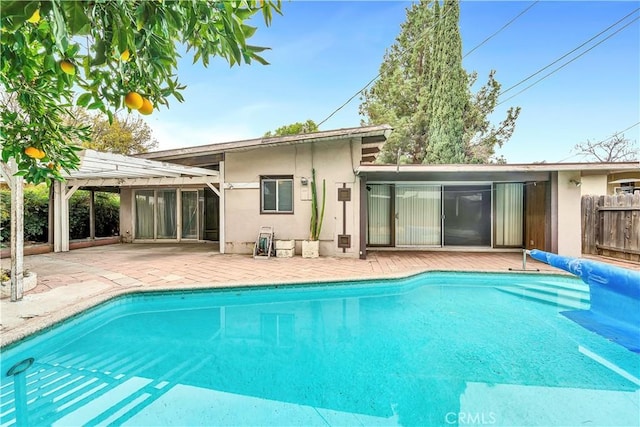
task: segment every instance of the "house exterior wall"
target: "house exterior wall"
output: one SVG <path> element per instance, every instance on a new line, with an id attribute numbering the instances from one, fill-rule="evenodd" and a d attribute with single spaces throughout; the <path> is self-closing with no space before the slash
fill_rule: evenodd
<path id="1" fill-rule="evenodd" d="M 581 257 L 581 251 L 581 189 L 569 180 L 581 181 L 580 171 L 559 171 L 557 179 L 557 253 L 561 255 L 575 257 Z"/>
<path id="2" fill-rule="evenodd" d="M 315 167 L 318 196 L 322 195 L 322 180 L 326 179 L 326 202 L 324 220 L 320 237 L 320 255 L 358 256 L 359 228 L 359 210 L 357 206 L 359 198 L 359 187 L 354 170 L 360 158 L 361 145 L 360 138 L 349 140 L 321 142 L 262 148 L 227 153 L 225 157 L 225 181 L 227 185 L 225 192 L 225 252 L 230 253 L 251 253 L 260 227 L 272 225 L 276 239 L 296 239 L 296 253 L 301 254 L 301 241 L 308 238 L 311 213 L 311 171 Z M 260 182 L 261 176 L 273 176 L 278 175 L 293 175 L 293 214 L 261 214 L 261 199 Z M 351 235 L 351 247 L 344 250 L 337 248 L 337 236 L 343 231 L 343 221 L 346 227 L 346 234 Z M 342 203 L 337 200 L 338 189 L 344 186 L 351 188 L 351 201 Z M 301 183 L 303 177 L 309 181 L 306 186 Z"/>
<path id="3" fill-rule="evenodd" d="M 592 175 L 582 176 L 581 181 L 581 195 L 603 195 L 607 194 L 607 176 L 604 174 L 600 175 Z"/>
<path id="4" fill-rule="evenodd" d="M 120 233 L 123 243 L 129 243 L 133 241 L 133 217 L 132 194 L 132 188 L 121 188 L 120 193 Z"/>

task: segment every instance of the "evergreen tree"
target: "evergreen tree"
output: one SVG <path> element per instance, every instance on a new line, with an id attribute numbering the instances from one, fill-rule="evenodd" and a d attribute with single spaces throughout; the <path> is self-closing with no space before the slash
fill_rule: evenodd
<path id="1" fill-rule="evenodd" d="M 291 124 L 282 126 L 273 131 L 266 132 L 263 136 L 266 137 L 272 137 L 301 134 L 317 132 L 319 131 L 318 125 L 312 120 L 308 119 L 305 123 L 298 122 Z"/>
<path id="2" fill-rule="evenodd" d="M 495 146 L 501 146 L 512 134 L 520 108 L 510 109 L 506 118 L 496 129 L 487 119 L 496 107 L 500 86 L 491 72 L 489 82 L 474 95 L 471 90 L 476 81 L 475 73 L 469 74 L 462 68 L 462 44 L 459 28 L 459 4 L 457 0 L 434 1 L 424 0 L 411 6 L 407 11 L 407 17 L 395 42 L 386 53 L 380 68 L 380 77 L 370 90 L 364 92 L 360 112 L 366 119 L 363 124 L 392 124 L 394 131 L 386 144 L 380 157 L 383 162 L 418 163 L 474 163 L 490 161 L 495 152 Z"/>

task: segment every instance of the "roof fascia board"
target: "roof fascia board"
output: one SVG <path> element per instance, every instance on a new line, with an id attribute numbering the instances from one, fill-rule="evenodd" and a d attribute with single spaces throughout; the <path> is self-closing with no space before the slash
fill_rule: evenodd
<path id="1" fill-rule="evenodd" d="M 218 177 L 210 176 L 195 176 L 193 177 L 157 177 L 145 178 L 141 177 L 135 178 L 93 178 L 89 179 L 75 178 L 69 179 L 65 181 L 65 185 L 69 187 L 77 186 L 84 187 L 118 187 L 151 186 L 184 185 L 195 185 L 218 184 Z"/>
<path id="2" fill-rule="evenodd" d="M 613 173 L 617 171 L 640 170 L 640 164 L 636 162 L 626 162 L 622 163 L 582 163 L 560 164 L 549 164 L 545 163 L 535 164 L 520 164 L 488 165 L 484 164 L 480 165 L 472 164 L 422 165 L 360 165 L 357 169 L 357 173 L 390 172 L 397 172 L 410 174 L 415 173 L 445 172 L 530 172 L 577 171 L 593 171 Z"/>
<path id="3" fill-rule="evenodd" d="M 196 156 L 203 153 L 208 154 L 248 150 L 265 147 L 319 142 L 341 140 L 353 138 L 359 138 L 381 136 L 386 140 L 391 133 L 392 129 L 389 125 L 379 125 L 375 126 L 342 129 L 306 134 L 292 135 L 270 138 L 259 138 L 223 143 L 211 144 L 200 146 L 153 152 L 140 154 L 139 157 L 147 159 L 160 158 L 164 159 L 179 158 L 186 156 Z"/>

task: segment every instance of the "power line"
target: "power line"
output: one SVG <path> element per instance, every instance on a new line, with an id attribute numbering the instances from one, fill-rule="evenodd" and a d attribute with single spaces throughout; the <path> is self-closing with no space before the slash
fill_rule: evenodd
<path id="1" fill-rule="evenodd" d="M 506 28 L 512 23 L 531 9 L 536 4 L 541 0 L 536 0 L 530 5 L 509 21 L 498 30 L 468 52 L 462 57 L 463 59 Z M 345 102 L 333 111 L 317 125 L 319 127 L 327 121 L 365 90 L 382 75 L 379 73 L 369 81 L 365 86 L 360 89 Z M 423 36 L 432 28 L 431 26 L 424 31 Z M 448 9 L 446 13 L 441 17 L 444 18 L 448 14 L 450 9 Z"/>
<path id="2" fill-rule="evenodd" d="M 324 119 L 317 124 L 318 128 L 333 116 L 339 111 L 351 102 L 352 100 L 366 89 L 376 80 L 382 75 L 380 71 L 376 76 L 371 79 L 366 85 L 359 90 L 353 95 L 344 103 L 333 111 Z M 433 25 L 429 27 L 422 33 L 422 37 L 424 37 L 430 29 L 431 30 L 435 25 L 435 22 Z M 450 10 L 451 9 L 447 9 L 447 10 L 444 14 L 440 19 L 446 17 Z"/>
<path id="3" fill-rule="evenodd" d="M 357 96 L 368 87 L 377 79 L 381 76 L 379 72 L 375 77 L 368 82 L 365 86 L 358 91 L 345 102 L 328 115 L 327 117 L 317 124 L 318 129 L 323 123 L 327 121 L 339 111 L 347 105 Z"/>
<path id="4" fill-rule="evenodd" d="M 545 75 L 533 83 L 508 98 L 497 103 L 496 106 L 498 106 L 513 98 L 527 90 L 556 72 L 560 70 L 571 63 L 587 53 L 596 47 L 615 35 L 636 21 L 640 19 L 640 17 L 636 17 L 636 18 L 614 32 L 591 47 L 557 68 L 550 72 Z"/>
<path id="5" fill-rule="evenodd" d="M 355 93 L 345 102 L 337 108 L 330 113 L 326 118 L 319 122 L 317 126 L 319 127 L 332 117 L 366 89 L 381 76 L 380 71 L 376 76 L 371 79 L 365 86 L 360 89 Z M 435 21 L 432 26 L 426 28 L 422 34 L 422 38 L 436 25 Z M 443 15 L 438 18 L 442 19 L 447 16 L 447 15 L 451 9 L 447 9 L 447 10 Z"/>
<path id="6" fill-rule="evenodd" d="M 473 48 L 462 57 L 463 59 L 469 55 L 488 41 L 506 28 L 512 23 L 527 12 L 541 0 L 536 0 L 534 2 L 505 24 L 498 30 L 485 39 L 479 44 Z"/>
<path id="7" fill-rule="evenodd" d="M 604 139 L 596 143 L 595 144 L 595 145 L 603 143 L 608 141 L 612 139 L 637 126 L 640 125 L 640 121 L 616 133 L 611 136 Z M 565 161 L 573 157 L 576 157 L 582 154 L 578 153 L 572 155 L 561 160 L 557 161 L 557 163 L 560 163 Z"/>
<path id="8" fill-rule="evenodd" d="M 630 16 L 639 10 L 640 8 L 637 8 L 625 16 L 586 41 L 569 52 L 568 52 L 554 61 L 513 85 L 501 92 L 498 96 L 501 96 L 518 86 L 532 78 L 540 73 L 563 59 L 584 46 L 623 21 Z"/>

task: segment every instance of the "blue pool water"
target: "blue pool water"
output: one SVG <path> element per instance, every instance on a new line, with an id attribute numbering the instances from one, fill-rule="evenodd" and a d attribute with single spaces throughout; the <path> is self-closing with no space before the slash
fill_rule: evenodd
<path id="1" fill-rule="evenodd" d="M 584 328 L 562 315 L 563 311 L 589 308 L 588 288 L 581 281 L 567 277 L 541 275 L 430 273 L 402 280 L 163 293 L 144 293 L 118 298 L 1 352 L 2 372 L 0 395 L 0 425 L 397 425 L 638 425 L 640 421 L 640 356 Z M 34 363 L 23 373 L 6 374 L 12 366 L 31 357 Z"/>

